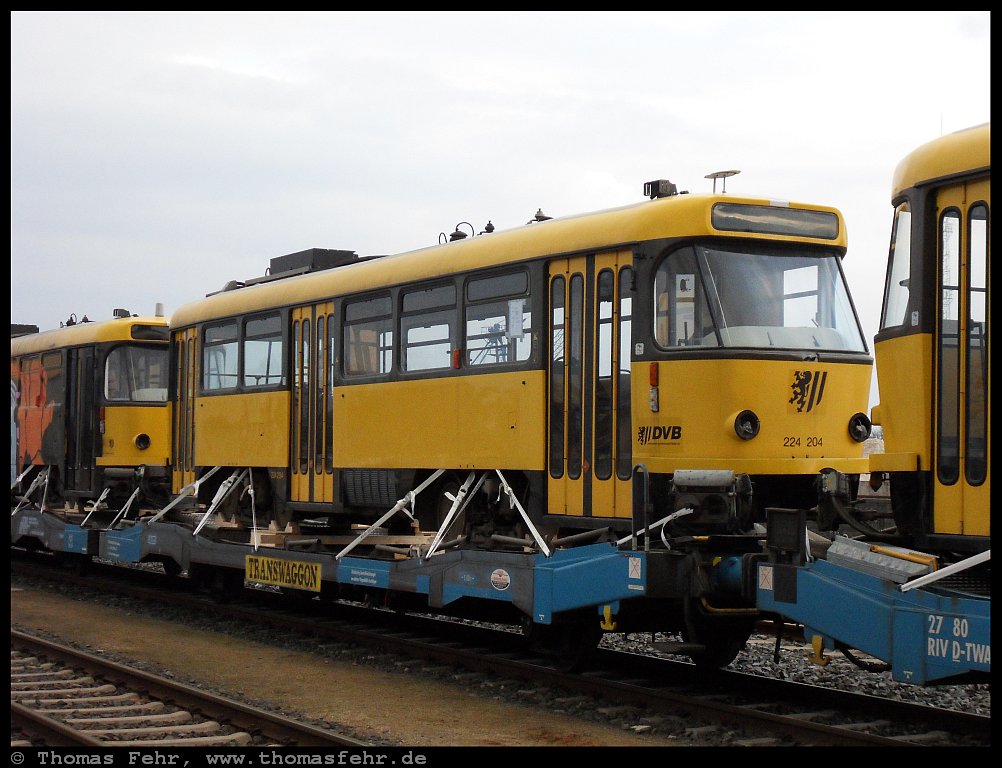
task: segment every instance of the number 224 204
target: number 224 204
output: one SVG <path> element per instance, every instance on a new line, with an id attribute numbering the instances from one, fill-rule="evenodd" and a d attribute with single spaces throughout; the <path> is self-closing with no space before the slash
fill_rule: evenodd
<path id="1" fill-rule="evenodd" d="M 783 443 L 784 447 L 801 447 L 802 445 L 806 447 L 819 447 L 823 445 L 823 439 L 819 436 L 807 436 L 805 439 L 798 436 L 787 436 L 783 438 Z"/>

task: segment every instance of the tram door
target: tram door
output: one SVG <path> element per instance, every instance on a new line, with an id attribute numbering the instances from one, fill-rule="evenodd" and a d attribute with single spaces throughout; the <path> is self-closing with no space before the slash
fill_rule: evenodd
<path id="1" fill-rule="evenodd" d="M 199 374 L 199 362 L 198 336 L 196 328 L 189 328 L 173 334 L 173 340 L 176 350 L 175 359 L 177 367 L 174 372 L 176 384 L 176 396 L 173 404 L 172 421 L 172 489 L 175 494 L 196 479 L 194 449 L 194 421 L 196 388 Z"/>
<path id="2" fill-rule="evenodd" d="M 68 349 L 66 368 L 68 375 L 68 383 L 66 395 L 67 419 L 66 447 L 67 451 L 66 488 L 93 492 L 97 490 L 94 476 L 97 450 L 96 429 L 99 416 L 96 403 L 95 350 L 92 346 Z"/>
<path id="3" fill-rule="evenodd" d="M 333 301 L 292 310 L 293 368 L 292 385 L 290 470 L 291 474 L 290 500 L 294 502 L 330 503 L 336 500 L 336 484 L 333 457 L 333 390 L 332 381 L 336 327 Z"/>
<path id="4" fill-rule="evenodd" d="M 989 230 L 990 180 L 984 180 L 944 187 L 937 196 L 939 276 L 938 315 L 935 356 L 936 371 L 935 452 L 934 526 L 937 533 L 989 535 L 989 464 L 990 446 L 988 386 L 989 341 Z"/>
<path id="5" fill-rule="evenodd" d="M 548 423 L 548 513 L 588 517 L 630 517 L 632 513 L 631 481 L 632 435 L 630 412 L 630 372 L 633 274 L 631 252 L 623 251 L 555 260 L 549 264 L 550 340 Z"/>

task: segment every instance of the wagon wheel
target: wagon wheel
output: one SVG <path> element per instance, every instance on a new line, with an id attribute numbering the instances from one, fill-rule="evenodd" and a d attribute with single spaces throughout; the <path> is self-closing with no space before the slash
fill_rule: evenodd
<path id="1" fill-rule="evenodd" d="M 563 671 L 577 671 L 585 668 L 597 649 L 602 634 L 598 626 L 597 618 L 589 622 L 577 621 L 569 622 L 560 626 L 558 634 L 556 663 L 558 668 Z"/>
<path id="2" fill-rule="evenodd" d="M 214 601 L 221 604 L 227 604 L 239 598 L 244 588 L 244 578 L 242 572 L 227 568 L 215 568 L 210 572 L 207 582 L 208 591 Z"/>
<path id="3" fill-rule="evenodd" d="M 700 645 L 702 650 L 694 651 L 689 654 L 694 664 L 707 669 L 716 669 L 724 667 L 731 663 L 744 648 L 760 615 L 756 611 L 713 614 L 706 612 L 698 600 L 690 600 L 685 604 L 683 638 L 686 642 Z"/>
<path id="4" fill-rule="evenodd" d="M 552 660 L 559 671 L 570 672 L 583 669 L 594 654 L 602 635 L 597 619 L 592 620 L 584 616 L 570 617 L 551 625 L 537 624 L 527 617 L 523 620 L 523 631 L 530 648 L 543 654 Z"/>

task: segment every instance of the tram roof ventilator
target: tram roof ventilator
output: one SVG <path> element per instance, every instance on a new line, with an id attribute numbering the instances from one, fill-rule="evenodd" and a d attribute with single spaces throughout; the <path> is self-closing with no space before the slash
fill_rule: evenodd
<path id="1" fill-rule="evenodd" d="M 660 179 L 644 183 L 643 194 L 653 200 L 663 198 L 689 194 L 687 190 L 679 191 L 677 185 L 666 179 Z"/>
<path id="2" fill-rule="evenodd" d="M 312 248 L 271 259 L 269 268 L 264 276 L 249 279 L 242 281 L 232 280 L 226 283 L 222 290 L 206 295 L 208 296 L 253 285 L 353 264 L 361 260 L 356 252 L 348 250 Z"/>

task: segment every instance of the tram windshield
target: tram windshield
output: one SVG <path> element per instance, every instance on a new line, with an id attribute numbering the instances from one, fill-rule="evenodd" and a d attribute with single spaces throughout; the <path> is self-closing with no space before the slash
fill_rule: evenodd
<path id="1" fill-rule="evenodd" d="M 108 401 L 121 402 L 166 402 L 168 381 L 168 349 L 166 345 L 154 346 L 127 344 L 116 347 L 109 352 L 105 367 L 105 396 Z"/>
<path id="2" fill-rule="evenodd" d="M 864 352 L 868 351 L 835 253 L 823 250 L 770 250 L 746 248 L 738 249 L 696 244 L 669 253 L 656 272 L 654 288 L 656 342 L 663 348 L 706 347 L 781 349 L 844 352 Z"/>

